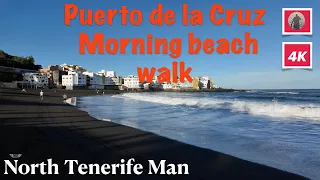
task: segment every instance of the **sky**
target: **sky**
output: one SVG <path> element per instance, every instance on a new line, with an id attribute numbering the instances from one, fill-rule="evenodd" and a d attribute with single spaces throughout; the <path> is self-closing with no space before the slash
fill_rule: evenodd
<path id="1" fill-rule="evenodd" d="M 35 58 L 36 62 L 44 67 L 55 64 L 76 64 L 84 67 L 90 71 L 96 72 L 103 69 L 116 71 L 117 75 L 123 76 L 130 75 L 137 75 L 137 67 L 153 67 L 160 68 L 166 65 L 170 70 L 172 61 L 184 61 L 187 67 L 192 67 L 191 76 L 209 76 L 219 87 L 249 89 L 293 89 L 320 88 L 320 55 L 318 50 L 320 45 L 320 25 L 318 24 L 320 15 L 320 1 L 314 0 L 284 0 L 280 1 L 232 0 L 225 1 L 221 0 L 203 0 L 199 1 L 189 0 L 182 1 L 162 0 L 147 1 L 143 0 L 133 0 L 129 1 L 121 0 L 114 1 L 98 0 L 91 1 L 79 0 L 58 0 L 50 1 L 30 0 L 26 1 L 18 0 L 0 0 L 0 19 L 1 23 L 0 34 L 0 48 L 11 55 L 26 56 L 31 55 Z M 155 37 L 171 39 L 172 38 L 182 38 L 182 55 L 175 60 L 168 55 L 132 55 L 130 49 L 126 55 L 119 54 L 115 55 L 93 55 L 89 54 L 81 55 L 79 51 L 79 36 L 80 32 L 88 33 L 91 39 L 93 34 L 98 32 L 104 34 L 106 38 L 146 38 L 147 34 L 151 34 Z M 64 5 L 74 3 L 81 9 L 105 10 L 110 9 L 119 9 L 125 5 L 129 10 L 138 9 L 143 12 L 143 21 L 141 26 L 126 25 L 122 27 L 120 15 L 115 18 L 113 26 L 104 25 L 82 26 L 77 18 L 71 21 L 71 26 L 64 25 Z M 257 39 L 259 43 L 259 54 L 221 55 L 214 53 L 210 55 L 202 53 L 195 55 L 188 55 L 188 32 L 193 32 L 199 39 L 211 38 L 215 40 L 226 37 L 229 41 L 236 37 L 244 39 L 244 32 L 250 32 L 252 37 Z M 223 25 L 218 26 L 211 23 L 209 13 L 213 4 L 220 4 L 226 9 L 266 9 L 266 13 L 263 18 L 265 25 L 261 26 L 238 26 L 236 17 L 232 22 L 232 26 Z M 313 42 L 313 70 L 305 70 L 299 69 L 282 71 L 281 64 L 281 49 L 283 41 L 302 41 Z M 313 8 L 313 36 L 282 36 L 281 21 L 282 13 L 281 9 L 286 7 Z M 162 3 L 165 10 L 169 9 L 174 10 L 176 22 L 171 26 L 154 26 L 149 23 L 149 13 L 156 8 L 158 3 Z M 182 26 L 182 4 L 189 4 L 189 9 L 200 9 L 203 13 L 203 26 Z"/>

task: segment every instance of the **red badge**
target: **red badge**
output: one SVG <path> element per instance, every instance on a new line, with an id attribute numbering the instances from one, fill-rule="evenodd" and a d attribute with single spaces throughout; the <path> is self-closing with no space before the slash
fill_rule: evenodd
<path id="1" fill-rule="evenodd" d="M 312 69 L 312 42 L 283 42 L 282 45 L 282 69 Z"/>
<path id="2" fill-rule="evenodd" d="M 312 35 L 312 8 L 282 8 L 282 35 Z"/>

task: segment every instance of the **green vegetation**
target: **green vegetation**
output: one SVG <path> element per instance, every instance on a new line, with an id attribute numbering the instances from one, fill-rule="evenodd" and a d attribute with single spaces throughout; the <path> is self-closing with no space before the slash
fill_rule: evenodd
<path id="1" fill-rule="evenodd" d="M 10 55 L 5 52 L 2 50 L 0 50 L 0 66 L 23 69 L 33 70 L 37 70 L 43 67 L 40 66 L 42 65 L 36 65 L 35 62 L 34 58 L 31 56 L 23 57 Z M 20 81 L 22 80 L 22 76 L 20 73 L 10 72 L 4 71 L 6 72 L 0 70 L 0 81 L 5 82 Z"/>
<path id="2" fill-rule="evenodd" d="M 11 67 L 16 68 L 33 70 L 37 70 L 41 68 L 41 65 L 36 65 L 34 64 L 35 62 L 34 58 L 31 56 L 23 57 L 10 55 L 5 52 L 2 50 L 0 50 L 0 66 Z"/>

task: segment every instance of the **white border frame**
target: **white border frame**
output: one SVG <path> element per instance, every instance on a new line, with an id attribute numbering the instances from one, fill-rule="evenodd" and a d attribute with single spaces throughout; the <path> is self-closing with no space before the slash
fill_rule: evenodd
<path id="1" fill-rule="evenodd" d="M 312 8 L 282 8 L 282 35 L 312 35 L 312 31 L 313 27 L 312 25 L 313 21 L 312 16 Z M 301 10 L 305 11 L 307 11 L 305 10 L 310 11 L 310 32 L 285 32 L 285 22 L 286 22 L 284 18 L 285 18 L 284 15 L 286 10 L 288 10 L 292 11 L 290 10 L 303 11 Z"/>
<path id="2" fill-rule="evenodd" d="M 312 69 L 312 42 L 282 42 L 282 69 Z M 310 66 L 294 66 L 286 67 L 284 63 L 285 61 L 284 62 L 285 58 L 284 59 L 285 52 L 285 48 L 284 48 L 286 44 L 309 44 L 310 46 Z"/>

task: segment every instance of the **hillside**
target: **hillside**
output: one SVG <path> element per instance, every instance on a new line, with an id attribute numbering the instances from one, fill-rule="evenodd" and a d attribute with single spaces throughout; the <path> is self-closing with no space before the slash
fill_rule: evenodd
<path id="1" fill-rule="evenodd" d="M 35 62 L 34 58 L 31 56 L 23 57 L 11 55 L 7 53 L 2 50 L 0 50 L 0 66 L 10 67 L 15 68 L 26 69 L 33 70 L 37 70 L 41 68 L 41 65 L 36 65 Z M 0 81 L 5 82 L 10 82 L 20 80 L 22 80 L 22 75 L 18 73 L 8 72 L 1 72 L 0 70 Z"/>
<path id="2" fill-rule="evenodd" d="M 10 67 L 24 69 L 37 70 L 41 68 L 41 65 L 36 65 L 35 62 L 34 58 L 32 56 L 28 56 L 24 57 L 11 55 L 7 53 L 2 50 L 0 50 L 0 66 Z"/>

